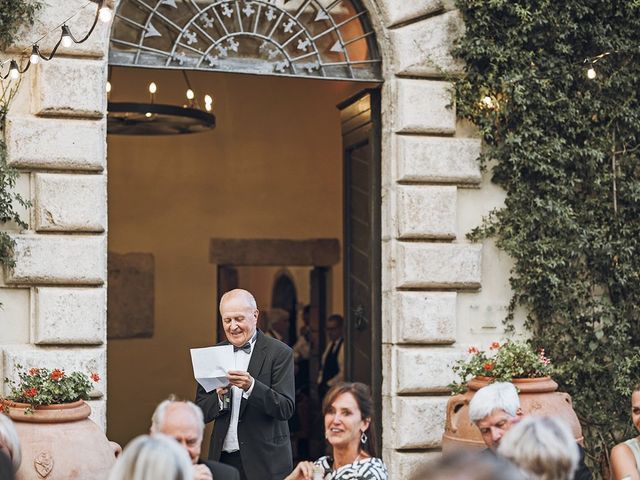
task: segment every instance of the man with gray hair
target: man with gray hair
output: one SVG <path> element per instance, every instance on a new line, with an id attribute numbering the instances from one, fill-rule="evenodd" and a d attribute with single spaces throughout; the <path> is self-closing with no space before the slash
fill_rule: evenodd
<path id="1" fill-rule="evenodd" d="M 479 389 L 471 400 L 469 406 L 469 418 L 478 428 L 485 443 L 488 448 L 485 452 L 495 454 L 505 433 L 523 418 L 524 414 L 520 406 L 520 401 L 516 387 L 511 382 L 496 382 Z M 580 455 L 578 467 L 573 476 L 573 480 L 592 480 L 592 475 L 584 462 L 584 449 L 578 444 Z"/>
<path id="2" fill-rule="evenodd" d="M 180 401 L 172 396 L 159 404 L 153 414 L 150 434 L 162 434 L 172 437 L 187 450 L 193 466 L 193 480 L 239 480 L 240 478 L 238 470 L 230 466 L 214 461 L 199 459 L 204 430 L 204 420 L 202 411 L 198 406 L 189 401 Z"/>

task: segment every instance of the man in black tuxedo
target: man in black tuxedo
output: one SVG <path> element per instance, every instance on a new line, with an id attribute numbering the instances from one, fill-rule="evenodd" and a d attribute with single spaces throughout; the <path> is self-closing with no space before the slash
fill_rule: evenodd
<path id="1" fill-rule="evenodd" d="M 495 382 L 478 390 L 469 403 L 469 418 L 478 428 L 485 443 L 488 448 L 484 450 L 484 454 L 494 455 L 504 434 L 514 425 L 518 423 L 523 417 L 524 413 L 521 408 L 517 389 L 511 382 Z M 579 456 L 579 461 L 572 480 L 592 480 L 592 475 L 584 461 L 585 452 L 582 446 L 578 444 Z"/>
<path id="2" fill-rule="evenodd" d="M 217 462 L 199 459 L 204 430 L 203 412 L 193 403 L 189 401 L 179 401 L 172 396 L 158 405 L 152 417 L 151 434 L 161 433 L 172 437 L 182 445 L 188 452 L 193 465 L 193 480 L 240 480 L 239 471 L 230 466 Z"/>
<path id="3" fill-rule="evenodd" d="M 288 421 L 294 413 L 295 401 L 294 366 L 292 350 L 285 344 L 265 335 L 256 328 L 259 313 L 253 296 L 246 290 L 236 289 L 224 294 L 220 302 L 220 309 L 226 340 L 219 345 L 232 344 L 234 349 L 235 370 L 228 371 L 229 386 L 207 393 L 198 383 L 195 402 L 203 410 L 205 422 L 215 421 L 208 458 L 236 467 L 240 472 L 241 480 L 281 480 L 293 470 Z"/>

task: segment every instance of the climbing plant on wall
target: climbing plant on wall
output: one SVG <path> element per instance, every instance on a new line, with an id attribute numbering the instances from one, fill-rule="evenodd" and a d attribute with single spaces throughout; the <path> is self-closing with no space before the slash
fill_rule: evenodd
<path id="1" fill-rule="evenodd" d="M 557 2 L 550 0 L 456 0 L 467 29 L 453 52 L 467 64 L 464 75 L 456 82 L 457 114 L 477 124 L 485 145 L 480 161 L 492 171 L 492 179 L 506 191 L 505 207 L 494 210 L 470 236 L 473 240 L 492 236 L 515 261 L 510 280 L 514 292 L 506 324 L 511 327 L 515 307 L 524 306 L 528 313 L 527 324 L 535 344 L 543 345 L 560 370 L 557 378 L 564 390 L 571 393 L 586 436 L 587 453 L 597 473 L 608 465 L 608 452 L 615 443 L 632 436 L 629 401 L 630 390 L 640 379 L 640 33 L 640 1 L 580 0 Z"/>
<path id="2" fill-rule="evenodd" d="M 0 223 L 4 224 L 11 221 L 15 222 L 23 228 L 27 228 L 26 224 L 20 217 L 15 208 L 17 204 L 24 206 L 29 204 L 20 195 L 14 192 L 15 183 L 19 173 L 8 164 L 6 145 L 4 141 L 4 122 L 11 102 L 17 90 L 20 79 L 14 80 L 8 78 L 0 81 L 0 132 L 3 132 L 0 136 Z M 0 10 L 0 51 L 3 51 L 13 43 L 19 27 L 23 25 L 31 25 L 34 20 L 34 16 L 41 6 L 40 2 L 20 0 L 3 0 Z M 12 253 L 14 242 L 6 232 L 0 230 L 0 264 L 10 266 L 14 263 Z"/>

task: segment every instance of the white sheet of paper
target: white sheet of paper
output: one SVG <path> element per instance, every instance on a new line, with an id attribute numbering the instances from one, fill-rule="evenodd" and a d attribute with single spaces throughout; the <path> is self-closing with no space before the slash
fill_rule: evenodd
<path id="1" fill-rule="evenodd" d="M 195 380 L 204 388 L 207 393 L 219 387 L 223 387 L 229 384 L 228 380 L 226 376 L 227 372 L 234 369 L 234 353 L 232 345 L 225 345 L 190 349 Z"/>

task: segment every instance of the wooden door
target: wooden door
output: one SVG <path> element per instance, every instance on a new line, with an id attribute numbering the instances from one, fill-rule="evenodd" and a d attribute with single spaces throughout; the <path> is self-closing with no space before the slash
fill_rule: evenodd
<path id="1" fill-rule="evenodd" d="M 359 381 L 371 386 L 376 408 L 376 422 L 379 436 L 380 431 L 381 387 L 381 284 L 380 279 L 381 259 L 380 209 L 381 205 L 380 186 L 380 90 L 367 90 L 349 101 L 340 104 L 343 142 L 344 170 L 344 263 L 346 362 L 346 378 L 352 381 Z"/>

